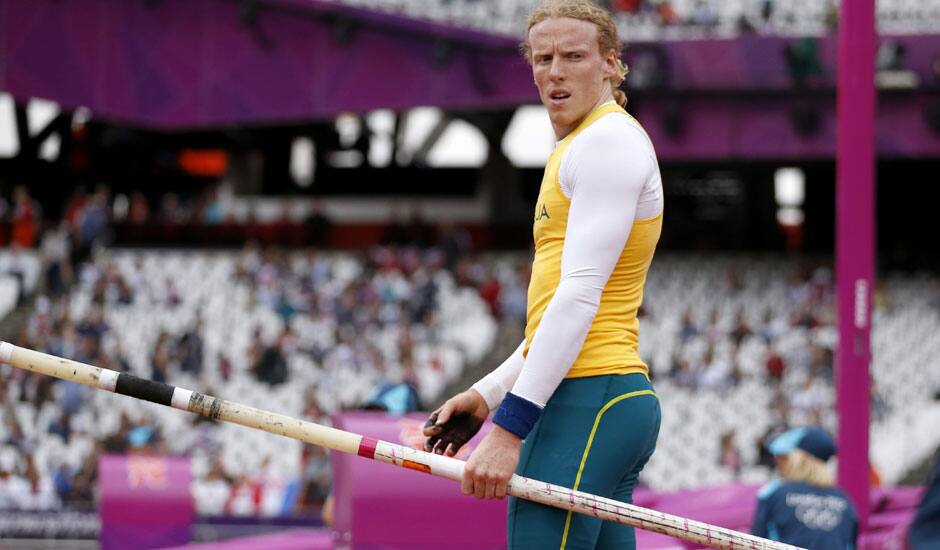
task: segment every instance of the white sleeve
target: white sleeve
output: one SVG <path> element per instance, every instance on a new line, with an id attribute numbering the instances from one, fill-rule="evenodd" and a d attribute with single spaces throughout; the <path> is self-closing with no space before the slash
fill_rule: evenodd
<path id="1" fill-rule="evenodd" d="M 484 398 L 490 411 L 494 411 L 515 383 L 523 367 L 524 357 L 525 339 L 499 367 L 471 386 Z"/>
<path id="2" fill-rule="evenodd" d="M 626 244 L 633 224 L 640 195 L 648 181 L 658 172 L 648 139 L 635 127 L 605 123 L 596 133 L 593 127 L 576 137 L 563 161 L 561 173 L 570 179 L 569 186 L 572 192 L 561 262 L 561 275 L 558 286 L 544 314 L 531 343 L 521 371 L 510 392 L 543 407 L 567 373 L 579 354 L 600 304 L 602 292 Z"/>

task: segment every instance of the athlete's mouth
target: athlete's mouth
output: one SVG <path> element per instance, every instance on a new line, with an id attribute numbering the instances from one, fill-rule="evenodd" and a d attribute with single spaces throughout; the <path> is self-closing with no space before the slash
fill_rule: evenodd
<path id="1" fill-rule="evenodd" d="M 565 90 L 557 90 L 550 92 L 549 96 L 551 100 L 556 101 L 562 101 L 566 99 L 570 98 L 571 94 Z"/>

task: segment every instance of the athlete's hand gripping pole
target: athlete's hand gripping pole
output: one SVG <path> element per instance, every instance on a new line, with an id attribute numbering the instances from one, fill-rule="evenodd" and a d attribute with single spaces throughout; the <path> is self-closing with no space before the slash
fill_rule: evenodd
<path id="1" fill-rule="evenodd" d="M 302 441 L 346 453 L 350 453 L 457 481 L 462 477 L 464 462 L 454 458 L 438 455 L 328 427 L 130 375 L 77 362 L 0 342 L 0 361 L 17 368 L 83 384 L 95 388 L 118 393 Z M 761 550 L 784 550 L 796 547 L 680 517 L 667 514 L 520 476 L 514 475 L 509 483 L 508 494 L 536 502 L 667 535 L 715 548 Z"/>

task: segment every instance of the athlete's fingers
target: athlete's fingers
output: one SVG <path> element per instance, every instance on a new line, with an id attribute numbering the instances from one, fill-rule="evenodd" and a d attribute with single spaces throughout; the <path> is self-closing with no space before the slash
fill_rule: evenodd
<path id="1" fill-rule="evenodd" d="M 486 485 L 484 498 L 491 499 L 495 498 L 497 489 L 499 482 L 491 479 L 486 482 Z"/>
<path id="2" fill-rule="evenodd" d="M 439 413 L 439 409 L 431 413 L 423 428 L 423 433 L 426 437 L 424 444 L 424 450 L 428 452 L 433 452 L 435 447 L 440 442 L 439 434 L 440 436 L 441 428 L 437 424 Z"/>
<path id="3" fill-rule="evenodd" d="M 425 436 L 429 436 L 438 434 L 441 429 L 437 424 L 439 416 L 439 410 L 432 412 L 428 419 L 423 427 L 423 432 Z"/>
<path id="4" fill-rule="evenodd" d="M 464 495 L 470 495 L 474 493 L 474 480 L 472 475 L 465 469 L 464 473 L 461 479 L 461 490 Z"/>
<path id="5" fill-rule="evenodd" d="M 477 476 L 474 480 L 474 488 L 473 492 L 475 497 L 479 499 L 482 499 L 486 497 L 487 485 L 488 483 L 483 476 Z"/>
<path id="6" fill-rule="evenodd" d="M 508 486 L 507 488 L 508 483 L 504 481 L 498 481 L 496 485 L 494 494 L 495 498 L 502 500 L 506 497 Z"/>

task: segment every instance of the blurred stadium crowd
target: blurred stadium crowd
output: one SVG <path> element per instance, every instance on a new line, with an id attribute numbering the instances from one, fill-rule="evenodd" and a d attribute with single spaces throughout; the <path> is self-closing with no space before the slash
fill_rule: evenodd
<path id="1" fill-rule="evenodd" d="M 817 35 L 831 30 L 837 25 L 839 1 L 835 0 L 606 0 L 599 2 L 610 9 L 622 35 L 631 41 L 677 40 L 710 37 L 733 37 L 754 34 L 791 35 Z M 455 25 L 483 29 L 519 36 L 524 28 L 526 16 L 538 0 L 423 0 L 413 1 L 391 0 L 333 0 L 337 2 L 402 13 L 412 17 L 424 18 Z M 888 33 L 907 33 L 930 32 L 940 20 L 940 3 L 935 0 L 912 2 L 901 0 L 882 0 L 877 3 L 880 31 Z"/>
<path id="2" fill-rule="evenodd" d="M 325 423 L 335 411 L 380 407 L 398 413 L 433 405 L 464 372 L 500 359 L 489 355 L 501 332 L 521 329 L 525 316 L 528 255 L 523 253 L 478 253 L 452 227 L 436 238 L 390 225 L 385 242 L 362 252 L 336 252 L 314 247 L 286 250 L 249 242 L 240 250 L 148 250 L 107 247 L 111 221 L 124 207 L 104 189 L 71 199 L 63 220 L 44 224 L 26 189 L 18 188 L 0 227 L 11 249 L 0 256 L 0 268 L 12 282 L 10 304 L 25 303 L 28 314 L 17 342 L 27 347 Z M 642 314 L 642 350 L 662 399 L 670 404 L 657 452 L 641 480 L 655 489 L 672 489 L 737 480 L 766 480 L 772 461 L 761 447 L 766 438 L 790 426 L 811 423 L 834 427 L 833 352 L 836 341 L 833 278 L 825 259 L 799 262 L 778 257 L 667 255 L 658 256 L 651 272 Z M 196 501 L 203 515 L 286 515 L 320 504 L 329 490 L 329 461 L 323 450 L 67 383 L 3 367 L 0 394 L 4 422 L 0 429 L 0 509 L 41 510 L 89 507 L 93 504 L 97 456 L 102 452 L 185 453 L 193 457 Z M 878 474 L 893 484 L 938 442 L 908 421 L 935 399 L 940 379 L 929 367 L 940 343 L 929 336 L 940 332 L 940 284 L 931 277 L 886 276 L 876 292 L 873 375 L 873 452 Z M 902 365 L 890 359 L 916 347 L 920 350 Z M 921 440 L 924 450 L 897 442 Z"/>
<path id="3" fill-rule="evenodd" d="M 328 423 L 328 414 L 344 409 L 388 404 L 369 395 L 400 383 L 412 389 L 411 411 L 438 398 L 445 385 L 458 377 L 466 362 L 478 362 L 495 339 L 497 313 L 519 324 L 524 316 L 526 268 L 511 264 L 497 277 L 493 267 L 454 240 L 453 232 L 444 233 L 439 244 L 411 243 L 414 234 L 390 225 L 387 243 L 362 253 L 286 252 L 249 243 L 239 252 L 173 252 L 113 251 L 105 248 L 114 203 L 103 188 L 80 203 L 71 200 L 66 219 L 40 232 L 39 207 L 32 204 L 32 238 L 15 241 L 11 255 L 35 266 L 17 271 L 14 280 L 25 280 L 27 270 L 42 290 L 18 340 L 26 347 L 183 386 Z M 81 386 L 8 370 L 4 377 L 3 469 L 13 490 L 0 492 L 12 499 L 2 507 L 46 509 L 89 502 L 98 452 L 187 452 L 203 459 L 197 490 L 209 496 L 198 500 L 206 513 L 260 513 L 262 483 L 243 477 L 270 462 L 272 472 L 308 472 L 303 487 L 296 478 L 280 486 L 279 506 L 265 508 L 266 514 L 280 513 L 283 499 L 321 501 L 328 487 L 328 466 L 321 451 L 282 440 L 263 457 L 234 453 L 245 445 L 224 446 L 246 436 L 214 424 L 194 421 L 193 440 L 164 423 L 165 410 L 141 411 L 139 403 L 96 395 Z M 104 223 L 93 232 L 86 231 L 101 201 L 108 206 Z M 28 432 L 58 437 L 25 438 L 23 425 L 33 426 Z M 21 202 L 31 202 L 25 189 L 16 190 Z M 114 417 L 115 406 L 124 412 Z"/>

